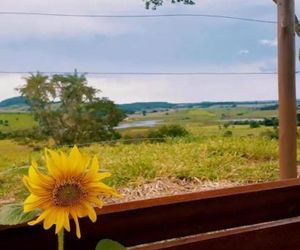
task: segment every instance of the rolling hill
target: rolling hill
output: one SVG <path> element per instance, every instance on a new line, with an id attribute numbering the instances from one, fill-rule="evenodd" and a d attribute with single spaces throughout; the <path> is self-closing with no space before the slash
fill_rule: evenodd
<path id="1" fill-rule="evenodd" d="M 210 102 L 188 103 L 180 103 L 158 102 L 139 102 L 124 104 L 118 104 L 118 107 L 128 114 L 132 113 L 145 111 L 149 112 L 154 111 L 158 111 L 171 109 L 186 108 L 195 108 L 193 107 L 202 108 L 227 108 L 239 106 L 244 107 L 250 107 L 260 109 L 277 109 L 277 101 L 249 101 L 247 102 Z M 30 108 L 24 97 L 18 96 L 16 97 L 9 98 L 0 102 L 0 111 L 7 112 L 21 112 L 28 111 Z M 298 100 L 298 106 L 300 103 Z"/>

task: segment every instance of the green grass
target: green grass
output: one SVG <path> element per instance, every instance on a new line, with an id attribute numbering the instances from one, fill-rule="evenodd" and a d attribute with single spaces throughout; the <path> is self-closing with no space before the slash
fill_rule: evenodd
<path id="1" fill-rule="evenodd" d="M 97 155 L 101 163 L 102 169 L 110 171 L 113 175 L 108 181 L 109 184 L 119 187 L 125 187 L 150 181 L 157 177 L 172 177 L 188 179 L 194 177 L 204 180 L 209 180 L 214 181 L 225 180 L 243 183 L 250 183 L 274 180 L 278 178 L 278 174 L 277 141 L 264 138 L 255 137 L 255 139 L 247 137 L 236 137 L 234 136 L 230 138 L 218 137 L 202 137 L 191 139 L 187 138 L 175 140 L 170 140 L 165 143 L 143 143 L 126 145 L 122 144 L 114 145 L 94 145 L 82 148 L 83 152 L 90 155 Z M 18 200 L 24 198 L 26 194 L 25 190 L 21 181 L 22 175 L 28 170 L 23 166 L 28 166 L 31 158 L 37 159 L 40 164 L 43 164 L 42 152 L 33 152 L 25 146 L 21 146 L 17 145 L 12 142 L 6 141 L 4 147 L 6 150 L 5 157 L 1 157 L 2 165 L 0 175 L 0 194 L 3 199 L 14 197 Z M 9 150 L 5 147 L 9 146 Z M 15 150 L 18 150 L 18 155 Z"/>
<path id="2" fill-rule="evenodd" d="M 273 110 L 260 110 L 252 108 L 238 108 L 211 108 L 205 109 L 201 108 L 181 109 L 165 111 L 162 112 L 148 113 L 144 116 L 140 114 L 130 116 L 127 122 L 131 123 L 130 122 L 146 120 L 160 120 L 164 123 L 177 123 L 185 125 L 189 125 L 195 123 L 202 126 L 205 125 L 212 125 L 217 123 L 221 123 L 231 119 L 252 119 L 257 118 L 257 119 L 277 116 L 277 111 Z"/>
<path id="3" fill-rule="evenodd" d="M 130 117 L 128 121 L 159 119 L 168 124 L 178 123 L 186 127 L 190 132 L 190 136 L 180 139 L 168 140 L 164 143 L 148 143 L 103 145 L 97 144 L 82 148 L 83 152 L 90 155 L 97 155 L 101 163 L 102 169 L 112 172 L 113 176 L 107 182 L 117 187 L 126 187 L 143 183 L 159 177 L 171 177 L 188 179 L 195 177 L 204 180 L 218 181 L 223 180 L 242 183 L 251 183 L 269 181 L 278 179 L 278 141 L 269 139 L 261 136 L 262 132 L 272 128 L 261 127 L 252 129 L 247 125 L 231 126 L 225 129 L 222 125 L 221 118 L 227 119 L 244 118 L 255 118 L 270 117 L 276 115 L 275 111 L 260 111 L 248 108 L 220 109 L 192 109 L 172 110 L 165 112 L 150 113 L 145 116 L 137 115 Z M 27 195 L 22 182 L 22 177 L 27 171 L 32 158 L 36 159 L 40 165 L 44 165 L 44 161 L 42 151 L 33 151 L 33 148 L 27 145 L 21 145 L 11 140 L 0 140 L 0 195 L 4 200 L 13 197 L 19 202 Z M 1 113 L 0 119 L 9 121 L 10 126 L 5 128 L 0 125 L 0 131 L 5 132 L 1 129 L 19 130 L 30 128 L 35 124 L 30 114 L 22 113 Z M 130 128 L 120 132 L 124 135 L 128 135 L 132 137 L 141 137 L 150 130 L 146 128 Z M 224 132 L 231 130 L 233 137 L 224 137 Z"/>
<path id="4" fill-rule="evenodd" d="M 8 122 L 8 126 L 3 125 L 5 124 L 0 124 L 0 131 L 4 133 L 11 132 L 19 130 L 23 130 L 30 129 L 36 125 L 36 123 L 33 118 L 31 114 L 27 113 L 0 113 L 0 120 L 4 121 L 3 122 L 7 120 Z"/>
<path id="5" fill-rule="evenodd" d="M 225 119 L 242 119 L 265 118 L 277 116 L 277 111 L 275 110 L 261 110 L 250 108 L 219 108 L 217 109 L 209 109 L 209 110 L 221 119 L 222 117 Z"/>

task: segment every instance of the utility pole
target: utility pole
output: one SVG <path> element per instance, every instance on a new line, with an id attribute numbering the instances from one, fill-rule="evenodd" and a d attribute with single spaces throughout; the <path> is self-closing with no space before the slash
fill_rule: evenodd
<path id="1" fill-rule="evenodd" d="M 294 0 L 277 0 L 278 24 L 278 74 L 279 96 L 279 149 L 280 175 L 281 179 L 293 178 L 297 177 L 297 111 L 295 75 L 295 9 Z"/>

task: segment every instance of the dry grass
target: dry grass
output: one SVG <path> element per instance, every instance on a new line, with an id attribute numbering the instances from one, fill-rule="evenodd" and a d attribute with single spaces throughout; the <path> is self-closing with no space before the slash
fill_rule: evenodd
<path id="1" fill-rule="evenodd" d="M 176 178 L 157 178 L 154 180 L 135 186 L 124 188 L 117 189 L 123 195 L 123 199 L 109 198 L 105 198 L 105 202 L 108 204 L 125 202 L 146 199 L 154 198 L 173 195 L 195 192 L 211 190 L 224 188 L 236 186 L 241 184 L 227 181 L 221 181 L 217 182 L 209 181 L 202 181 L 195 177 L 191 180 L 180 180 Z"/>

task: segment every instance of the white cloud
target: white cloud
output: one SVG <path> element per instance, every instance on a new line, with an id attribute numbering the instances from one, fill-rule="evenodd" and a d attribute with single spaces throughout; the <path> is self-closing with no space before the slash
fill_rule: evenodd
<path id="1" fill-rule="evenodd" d="M 0 95 L 0 100 L 19 95 L 18 94 L 18 92 L 14 89 L 18 87 L 19 87 L 23 84 L 26 83 L 20 74 L 1 74 L 0 77 L 0 86 L 1 90 Z"/>
<path id="2" fill-rule="evenodd" d="M 276 47 L 277 45 L 277 39 L 276 38 L 273 40 L 263 39 L 259 41 L 260 44 L 272 47 Z"/>
<path id="3" fill-rule="evenodd" d="M 245 55 L 249 54 L 249 50 L 243 49 L 238 51 L 238 55 Z"/>
<path id="4" fill-rule="evenodd" d="M 102 90 L 101 95 L 108 97 L 118 103 L 154 101 L 185 102 L 218 101 L 229 101 L 264 100 L 277 99 L 278 94 L 277 83 L 277 75 L 226 75 L 213 76 L 201 75 L 199 76 L 113 76 L 101 77 L 89 76 L 88 80 L 91 85 Z M 209 72 L 260 72 L 273 67 L 274 62 L 272 60 L 268 62 L 258 62 L 250 64 L 237 64 L 225 66 L 200 65 L 194 68 L 189 68 L 189 70 L 181 69 L 181 71 L 197 71 L 197 68 Z M 0 94 L 0 100 L 17 95 L 17 92 L 13 89 L 24 83 L 20 75 L 0 75 L 0 85 L 2 90 Z M 300 93 L 297 94 L 299 99 Z"/>

